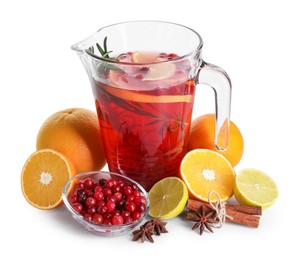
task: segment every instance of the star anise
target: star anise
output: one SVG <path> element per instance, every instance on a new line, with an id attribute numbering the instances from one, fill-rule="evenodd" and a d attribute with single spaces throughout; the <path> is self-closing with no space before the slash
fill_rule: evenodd
<path id="1" fill-rule="evenodd" d="M 151 220 L 145 223 L 147 225 L 152 225 L 154 228 L 154 234 L 160 236 L 161 233 L 168 233 L 168 232 L 165 226 L 166 226 L 167 222 L 164 222 L 156 219 L 152 219 L 154 220 Z"/>
<path id="2" fill-rule="evenodd" d="M 192 231 L 193 230 L 199 227 L 200 229 L 200 235 L 202 235 L 206 227 L 212 234 L 213 232 L 213 231 L 210 225 L 212 223 L 216 223 L 216 222 L 212 216 L 214 213 L 215 212 L 211 211 L 207 214 L 206 214 L 204 209 L 201 205 L 200 211 L 202 212 L 194 212 L 195 214 L 190 217 L 186 218 L 188 219 L 196 222 L 196 224 L 192 227 Z"/>
<path id="3" fill-rule="evenodd" d="M 154 233 L 154 226 L 146 223 L 144 225 L 140 226 L 140 229 L 138 229 L 132 232 L 133 236 L 132 241 L 139 241 L 137 240 L 141 239 L 141 242 L 144 243 L 146 239 L 152 243 L 154 243 L 154 238 L 153 240 L 152 236 Z"/>

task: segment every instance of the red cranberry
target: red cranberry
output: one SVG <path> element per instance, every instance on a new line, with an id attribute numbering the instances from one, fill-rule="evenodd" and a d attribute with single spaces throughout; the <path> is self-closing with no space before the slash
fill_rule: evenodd
<path id="1" fill-rule="evenodd" d="M 137 185 L 134 183 L 133 184 L 132 182 L 131 187 L 133 191 L 135 190 L 138 190 L 139 189 Z"/>
<path id="2" fill-rule="evenodd" d="M 94 196 L 94 198 L 98 201 L 102 201 L 104 198 L 104 193 L 102 191 L 99 191 L 95 192 L 93 196 Z"/>
<path id="3" fill-rule="evenodd" d="M 107 218 L 109 219 L 104 219 L 103 222 L 103 224 L 110 225 L 112 224 L 111 219 Z"/>
<path id="4" fill-rule="evenodd" d="M 112 215 L 121 215 L 121 214 L 120 210 L 115 209 L 112 213 Z"/>
<path id="5" fill-rule="evenodd" d="M 127 216 L 123 217 L 123 219 L 125 224 L 133 222 L 133 220 L 131 216 Z"/>
<path id="6" fill-rule="evenodd" d="M 121 192 L 116 192 L 112 195 L 116 198 L 116 201 L 120 201 L 123 197 L 123 196 Z"/>
<path id="7" fill-rule="evenodd" d="M 78 201 L 81 203 L 85 202 L 85 201 L 87 198 L 87 193 L 85 189 L 80 189 L 78 190 L 77 191 Z"/>
<path id="8" fill-rule="evenodd" d="M 136 209 L 136 204 L 134 202 L 130 201 L 128 202 L 126 202 L 125 207 L 126 210 L 130 212 L 134 212 Z"/>
<path id="9" fill-rule="evenodd" d="M 99 208 L 103 206 L 105 206 L 105 201 L 101 200 L 102 201 L 97 201 L 96 206 L 98 208 Z"/>
<path id="10" fill-rule="evenodd" d="M 122 198 L 121 200 L 116 202 L 116 208 L 122 211 L 124 208 L 126 201 L 126 200 Z"/>
<path id="11" fill-rule="evenodd" d="M 106 197 L 106 201 L 111 201 L 115 203 L 116 203 L 117 200 L 114 195 L 111 195 Z"/>
<path id="12" fill-rule="evenodd" d="M 117 181 L 114 179 L 110 179 L 105 182 L 105 186 L 106 188 L 110 188 L 110 189 L 114 187 L 115 185 L 116 187 Z"/>
<path id="13" fill-rule="evenodd" d="M 166 58 L 167 56 L 167 54 L 165 53 L 160 53 L 159 56 L 161 58 Z"/>
<path id="14" fill-rule="evenodd" d="M 142 74 L 138 74 L 134 77 L 137 79 L 143 79 L 144 78 Z"/>
<path id="15" fill-rule="evenodd" d="M 84 182 L 84 187 L 87 189 L 91 189 L 94 184 L 94 180 L 91 178 L 89 177 L 85 179 Z"/>
<path id="16" fill-rule="evenodd" d="M 117 193 L 115 192 L 120 192 L 121 190 L 121 186 L 117 184 L 117 185 L 112 188 L 112 192 Z"/>
<path id="17" fill-rule="evenodd" d="M 141 213 L 137 211 L 134 211 L 131 215 L 131 216 L 133 220 L 137 220 L 141 217 Z"/>
<path id="18" fill-rule="evenodd" d="M 72 206 L 75 211 L 79 213 L 81 213 L 83 210 L 83 205 L 82 204 L 77 202 L 78 203 L 73 204 Z"/>
<path id="19" fill-rule="evenodd" d="M 134 189 L 133 194 L 135 197 L 140 196 L 140 191 L 139 190 L 135 190 Z"/>
<path id="20" fill-rule="evenodd" d="M 69 200 L 71 204 L 77 203 L 78 202 L 78 198 L 77 194 L 72 194 L 69 196 Z"/>
<path id="21" fill-rule="evenodd" d="M 145 212 L 146 208 L 146 205 L 144 203 L 140 202 L 136 205 L 136 211 L 140 212 L 141 213 Z"/>
<path id="22" fill-rule="evenodd" d="M 145 197 L 141 195 L 140 196 L 136 196 L 134 199 L 134 203 L 136 204 L 140 203 L 144 203 L 146 206 L 147 202 L 147 201 Z"/>
<path id="23" fill-rule="evenodd" d="M 120 225 L 124 223 L 124 220 L 122 216 L 118 215 L 114 215 L 112 218 L 112 224 L 115 225 Z"/>
<path id="24" fill-rule="evenodd" d="M 97 211 L 96 207 L 92 206 L 94 207 L 88 207 L 86 211 L 88 211 L 86 212 L 92 215 L 96 213 Z"/>
<path id="25" fill-rule="evenodd" d="M 117 185 L 121 187 L 122 189 L 125 185 L 125 183 L 123 181 L 118 181 Z"/>
<path id="26" fill-rule="evenodd" d="M 103 216 L 107 211 L 107 207 L 106 206 L 102 206 L 98 209 L 98 213 L 102 214 Z"/>
<path id="27" fill-rule="evenodd" d="M 104 179 L 100 179 L 99 181 L 99 185 L 104 188 L 105 186 L 106 180 Z"/>
<path id="28" fill-rule="evenodd" d="M 109 212 L 105 212 L 107 213 L 103 214 L 103 218 L 106 219 L 111 219 L 113 215 L 113 214 Z"/>
<path id="29" fill-rule="evenodd" d="M 110 212 L 114 211 L 116 207 L 116 203 L 112 201 L 109 201 L 106 203 L 107 211 Z"/>
<path id="30" fill-rule="evenodd" d="M 129 186 L 125 186 L 123 189 L 123 195 L 127 196 L 131 194 L 132 192 L 132 188 Z"/>
<path id="31" fill-rule="evenodd" d="M 168 54 L 168 59 L 173 59 L 178 57 L 178 55 L 173 53 L 169 53 L 171 54 Z"/>
<path id="32" fill-rule="evenodd" d="M 80 188 L 79 190 L 78 188 L 76 192 L 77 196 L 85 194 L 86 195 L 87 194 L 85 189 L 84 188 Z"/>
<path id="33" fill-rule="evenodd" d="M 99 185 L 97 185 L 96 187 L 95 185 L 94 192 L 100 192 L 104 189 Z"/>
<path id="34" fill-rule="evenodd" d="M 134 201 L 135 197 L 133 194 L 131 194 L 127 196 L 126 199 L 127 203 L 129 201 Z"/>
<path id="35" fill-rule="evenodd" d="M 92 190 L 86 190 L 86 193 L 87 197 L 92 197 L 94 193 Z"/>
<path id="36" fill-rule="evenodd" d="M 98 224 L 101 224 L 103 221 L 103 216 L 100 214 L 97 213 L 92 216 L 92 221 Z"/>
<path id="37" fill-rule="evenodd" d="M 112 194 L 112 190 L 109 188 L 104 188 L 103 191 L 104 196 L 108 196 Z"/>
<path id="38" fill-rule="evenodd" d="M 84 189 L 84 183 L 83 182 L 79 182 L 76 187 L 79 189 Z"/>
<path id="39" fill-rule="evenodd" d="M 84 218 L 90 221 L 92 220 L 92 215 L 87 213 L 85 213 L 84 216 Z"/>
<path id="40" fill-rule="evenodd" d="M 96 202 L 96 199 L 92 197 L 88 197 L 85 202 L 86 204 L 86 206 L 91 207 L 95 206 Z"/>
<path id="41" fill-rule="evenodd" d="M 149 71 L 149 68 L 147 67 L 144 67 L 140 68 L 140 71 L 144 72 L 144 73 Z"/>
<path id="42" fill-rule="evenodd" d="M 131 214 L 131 212 L 127 211 L 123 211 L 122 213 L 121 211 L 121 216 L 126 217 L 130 216 Z"/>

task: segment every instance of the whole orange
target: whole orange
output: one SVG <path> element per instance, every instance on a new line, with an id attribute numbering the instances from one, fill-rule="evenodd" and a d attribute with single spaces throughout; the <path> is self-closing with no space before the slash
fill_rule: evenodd
<path id="1" fill-rule="evenodd" d="M 86 171 L 99 170 L 104 166 L 106 162 L 100 133 L 100 129 L 97 116 L 93 111 L 81 108 L 72 108 L 60 111 L 53 114 L 47 118 L 39 130 L 36 145 L 37 150 L 49 148 L 57 151 L 63 154 L 69 158 L 75 166 L 77 173 Z"/>
<path id="2" fill-rule="evenodd" d="M 223 155 L 231 164 L 234 167 L 239 163 L 242 157 L 244 149 L 244 141 L 241 133 L 238 127 L 231 121 L 230 122 L 229 134 L 228 143 L 228 147 L 223 151 L 217 150 L 214 144 L 215 132 L 215 114 L 206 114 L 197 118 L 192 121 L 189 139 L 188 144 L 188 150 L 191 150 L 199 148 L 203 148 L 213 150 Z"/>

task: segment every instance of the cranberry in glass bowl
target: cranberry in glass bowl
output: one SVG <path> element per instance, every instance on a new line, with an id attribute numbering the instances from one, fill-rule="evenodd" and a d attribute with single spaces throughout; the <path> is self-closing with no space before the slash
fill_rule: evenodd
<path id="1" fill-rule="evenodd" d="M 120 174 L 109 172 L 95 171 L 78 174 L 67 181 L 63 188 L 62 197 L 65 205 L 75 220 L 83 227 L 87 230 L 97 235 L 113 237 L 122 235 L 134 229 L 148 215 L 150 202 L 147 193 L 141 185 L 129 178 Z"/>

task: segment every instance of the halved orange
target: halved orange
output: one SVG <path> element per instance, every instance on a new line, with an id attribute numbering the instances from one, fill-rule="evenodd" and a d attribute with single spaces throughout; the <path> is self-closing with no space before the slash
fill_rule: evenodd
<path id="1" fill-rule="evenodd" d="M 35 152 L 28 158 L 23 168 L 21 175 L 21 186 L 24 197 L 31 205 L 37 208 L 46 210 L 55 208 L 62 204 L 62 189 L 67 180 L 76 174 L 75 166 L 62 154 L 51 149 L 43 149 Z"/>
<path id="2" fill-rule="evenodd" d="M 233 168 L 229 161 L 225 157 L 218 153 L 214 151 L 206 149 L 196 149 L 187 153 L 183 159 L 180 166 L 180 173 L 181 177 L 186 184 L 189 192 L 190 197 L 204 201 L 208 203 L 208 196 L 211 191 L 215 191 L 220 197 L 221 201 L 225 201 L 233 195 L 233 190 L 235 183 L 235 173 Z M 213 192 L 209 200 L 212 202 L 216 202 L 218 198 Z"/>

